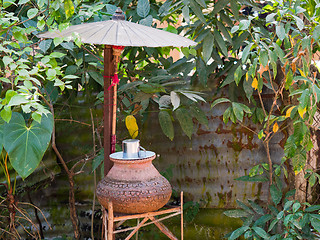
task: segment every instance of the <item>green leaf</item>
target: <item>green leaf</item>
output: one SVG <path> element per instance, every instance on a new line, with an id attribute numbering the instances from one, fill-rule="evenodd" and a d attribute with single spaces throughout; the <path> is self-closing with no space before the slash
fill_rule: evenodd
<path id="1" fill-rule="evenodd" d="M 224 23 L 223 23 L 219 21 L 217 21 L 217 25 L 219 30 L 220 30 L 222 34 L 226 39 L 229 43 L 232 43 L 232 39 L 229 32 L 225 26 Z"/>
<path id="2" fill-rule="evenodd" d="M 5 123 L 3 119 L 0 118 L 0 152 L 2 152 L 3 148 L 4 141 L 3 138 L 3 132 Z"/>
<path id="3" fill-rule="evenodd" d="M 93 159 L 92 166 L 92 172 L 98 168 L 100 164 L 104 161 L 104 149 L 102 148 L 99 152 L 97 156 Z"/>
<path id="4" fill-rule="evenodd" d="M 248 80 L 244 80 L 243 83 L 243 88 L 245 92 L 246 96 L 249 101 L 249 103 L 253 93 L 252 81 L 252 78 L 250 77 L 248 77 Z"/>
<path id="5" fill-rule="evenodd" d="M 11 118 L 12 114 L 11 107 L 7 106 L 3 106 L 5 107 L 1 110 L 0 115 L 1 117 L 4 121 L 9 122 Z"/>
<path id="6" fill-rule="evenodd" d="M 196 0 L 198 4 L 204 8 L 208 7 L 207 6 L 205 2 L 205 0 Z"/>
<path id="7" fill-rule="evenodd" d="M 310 212 L 319 211 L 320 209 L 320 205 L 313 205 L 305 209 L 305 212 Z"/>
<path id="8" fill-rule="evenodd" d="M 178 94 L 176 92 L 172 91 L 170 93 L 170 99 L 173 106 L 173 111 L 177 109 L 180 105 L 180 98 Z"/>
<path id="9" fill-rule="evenodd" d="M 211 57 L 212 52 L 214 45 L 214 36 L 209 32 L 206 36 L 203 41 L 203 59 L 205 63 L 207 63 Z"/>
<path id="10" fill-rule="evenodd" d="M 243 109 L 239 103 L 232 102 L 233 113 L 234 113 L 238 121 L 239 120 L 241 123 L 243 120 L 243 118 L 244 114 Z"/>
<path id="11" fill-rule="evenodd" d="M 319 39 L 320 35 L 320 25 L 317 25 L 314 30 L 313 33 L 313 38 L 317 41 Z"/>
<path id="12" fill-rule="evenodd" d="M 150 27 L 152 25 L 153 19 L 152 15 L 148 15 L 147 17 L 139 21 L 139 24 L 146 25 L 144 26 L 149 26 Z"/>
<path id="13" fill-rule="evenodd" d="M 74 14 L 75 10 L 73 3 L 73 1 L 71 0 L 64 0 L 64 6 L 66 17 L 67 19 L 71 17 Z"/>
<path id="14" fill-rule="evenodd" d="M 238 86 L 239 83 L 242 77 L 242 65 L 239 65 L 237 69 L 234 73 L 234 79 L 237 86 Z"/>
<path id="15" fill-rule="evenodd" d="M 285 39 L 286 33 L 285 35 L 285 30 L 282 23 L 279 24 L 281 25 L 277 25 L 276 28 L 276 33 L 279 39 L 282 41 Z"/>
<path id="16" fill-rule="evenodd" d="M 10 6 L 15 3 L 15 0 L 3 0 L 3 6 L 4 8 L 8 8 Z"/>
<path id="17" fill-rule="evenodd" d="M 217 104 L 227 102 L 231 102 L 229 99 L 225 98 L 219 98 L 217 99 L 211 104 L 211 108 L 215 107 Z"/>
<path id="18" fill-rule="evenodd" d="M 206 126 L 208 126 L 208 120 L 206 115 L 205 114 L 199 107 L 195 106 L 191 106 L 190 109 L 191 112 L 194 118 L 195 117 L 198 121 L 198 122 Z"/>
<path id="19" fill-rule="evenodd" d="M 280 220 L 278 219 L 274 219 L 271 223 L 268 229 L 268 232 L 270 232 L 278 222 Z"/>
<path id="20" fill-rule="evenodd" d="M 301 171 L 304 167 L 306 162 L 306 158 L 305 154 L 298 153 L 294 154 L 294 155 L 291 160 L 292 160 L 292 162 L 293 170 L 297 173 Z"/>
<path id="21" fill-rule="evenodd" d="M 10 122 L 6 124 L 3 132 L 4 136 L 4 148 L 8 153 L 10 161 L 13 167 L 18 173 L 22 178 L 26 178 L 36 169 L 42 158 L 47 148 L 50 141 L 53 128 L 53 119 L 51 114 L 48 114 L 48 116 L 43 116 L 40 124 L 34 121 L 30 127 L 26 126 L 25 120 L 21 114 L 17 113 L 13 113 Z"/>
<path id="22" fill-rule="evenodd" d="M 91 77 L 98 83 L 102 86 L 104 86 L 103 78 L 101 74 L 97 72 L 88 72 Z"/>
<path id="23" fill-rule="evenodd" d="M 221 11 L 222 9 L 226 7 L 229 2 L 229 0 L 218 0 L 220 1 L 216 1 L 214 5 L 214 10 L 213 8 L 212 14 L 215 15 Z"/>
<path id="24" fill-rule="evenodd" d="M 228 56 L 228 52 L 225 42 L 222 37 L 220 33 L 216 28 L 214 31 L 214 36 L 215 40 L 218 44 L 223 55 L 227 57 Z"/>
<path id="25" fill-rule="evenodd" d="M 234 16 L 236 20 L 239 20 L 239 8 L 237 2 L 238 1 L 231 0 L 230 3 L 231 9 Z"/>
<path id="26" fill-rule="evenodd" d="M 15 106 L 19 105 L 30 102 L 23 96 L 18 94 L 16 95 L 14 95 L 10 100 L 8 104 L 8 106 Z"/>
<path id="27" fill-rule="evenodd" d="M 252 228 L 258 235 L 264 239 L 269 239 L 269 235 L 265 232 L 266 231 L 259 227 L 252 227 Z"/>
<path id="28" fill-rule="evenodd" d="M 6 66 L 12 62 L 13 62 L 13 59 L 12 58 L 8 56 L 4 56 L 2 59 L 3 62 L 5 66 Z"/>
<path id="29" fill-rule="evenodd" d="M 313 217 L 311 217 L 310 221 L 311 219 L 311 224 L 313 227 L 317 232 L 320 232 L 320 220 Z"/>
<path id="30" fill-rule="evenodd" d="M 253 210 L 257 213 L 261 215 L 264 215 L 265 214 L 263 208 L 257 204 L 253 201 L 252 200 L 248 200 L 248 201 L 250 204 Z"/>
<path id="31" fill-rule="evenodd" d="M 273 183 L 270 187 L 270 191 L 271 197 L 275 205 L 278 205 L 280 202 L 282 197 L 282 193 Z"/>
<path id="32" fill-rule="evenodd" d="M 251 23 L 251 21 L 249 20 L 243 19 L 245 20 L 241 20 L 239 24 L 239 30 L 247 30 L 249 27 Z"/>
<path id="33" fill-rule="evenodd" d="M 257 175 L 252 177 L 248 176 L 243 176 L 236 178 L 234 179 L 238 181 L 253 182 L 267 182 L 268 180 L 267 178 L 262 176 Z"/>
<path id="34" fill-rule="evenodd" d="M 242 53 L 242 63 L 243 63 L 245 64 L 250 52 L 251 48 L 253 44 L 254 43 L 251 43 L 247 45 L 244 49 Z"/>
<path id="35" fill-rule="evenodd" d="M 148 0 L 138 0 L 137 9 L 137 13 L 140 17 L 145 18 L 147 17 L 150 11 L 150 4 Z"/>
<path id="36" fill-rule="evenodd" d="M 223 115 L 223 121 L 226 125 L 227 124 L 231 114 L 231 110 L 232 110 L 231 106 L 229 107 L 225 110 L 225 111 Z"/>
<path id="37" fill-rule="evenodd" d="M 38 12 L 38 9 L 36 8 L 32 8 L 28 10 L 27 13 L 27 17 L 30 19 L 36 16 Z"/>
<path id="38" fill-rule="evenodd" d="M 189 13 L 190 15 L 190 10 L 188 6 L 184 6 L 182 9 L 182 15 L 188 25 L 190 22 L 190 17 Z"/>
<path id="39" fill-rule="evenodd" d="M 60 58 L 66 55 L 65 53 L 58 52 L 54 52 L 50 54 L 50 57 L 55 58 Z"/>
<path id="40" fill-rule="evenodd" d="M 171 140 L 173 140 L 174 136 L 174 129 L 171 117 L 167 110 L 161 110 L 158 115 L 159 122 L 162 130 L 165 135 Z"/>
<path id="41" fill-rule="evenodd" d="M 232 210 L 224 211 L 223 214 L 229 217 L 236 218 L 247 217 L 249 215 L 246 211 L 238 209 L 234 209 L 236 210 Z"/>
<path id="42" fill-rule="evenodd" d="M 192 118 L 189 112 L 184 108 L 178 108 L 175 112 L 177 118 L 184 133 L 191 139 L 191 138 L 193 131 L 193 123 Z"/>
<path id="43" fill-rule="evenodd" d="M 46 39 L 48 40 L 44 40 L 40 42 L 39 47 L 43 53 L 46 53 L 48 49 L 49 49 L 51 45 L 53 40 L 51 39 Z"/>
<path id="44" fill-rule="evenodd" d="M 293 14 L 292 15 L 292 16 L 296 21 L 297 26 L 300 31 L 302 31 L 304 29 L 304 25 L 303 20 L 299 17 L 298 17 Z"/>
<path id="45" fill-rule="evenodd" d="M 263 49 L 263 50 L 260 51 L 259 59 L 261 64 L 265 67 L 268 65 L 268 55 L 267 51 Z"/>
<path id="46" fill-rule="evenodd" d="M 228 239 L 229 240 L 234 240 L 236 239 L 246 232 L 249 228 L 248 226 L 244 226 L 242 227 L 241 227 L 232 232 L 232 233 Z"/>
<path id="47" fill-rule="evenodd" d="M 193 11 L 195 14 L 200 20 L 201 21 L 206 24 L 206 21 L 203 14 L 201 9 L 197 2 L 194 1 L 196 0 L 190 0 L 190 6 Z"/>

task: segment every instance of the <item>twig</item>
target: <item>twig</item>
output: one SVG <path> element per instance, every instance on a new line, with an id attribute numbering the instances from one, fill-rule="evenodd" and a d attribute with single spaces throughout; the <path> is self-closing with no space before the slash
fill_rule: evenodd
<path id="1" fill-rule="evenodd" d="M 19 202 L 19 204 L 28 205 L 29 205 L 37 209 L 41 214 L 44 218 L 46 222 L 47 223 L 49 228 L 52 229 L 51 225 L 49 223 L 46 218 L 44 214 L 41 210 L 41 209 L 34 205 L 26 202 Z"/>
<path id="2" fill-rule="evenodd" d="M 55 121 L 65 121 L 78 123 L 84 125 L 91 127 L 91 125 L 77 120 L 69 119 L 55 119 Z"/>

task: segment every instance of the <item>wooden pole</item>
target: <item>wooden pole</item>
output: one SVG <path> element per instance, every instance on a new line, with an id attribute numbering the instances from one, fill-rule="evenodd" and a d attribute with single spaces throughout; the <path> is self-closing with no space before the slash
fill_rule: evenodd
<path id="1" fill-rule="evenodd" d="M 108 90 L 108 89 L 111 84 L 111 79 L 114 74 L 113 54 L 112 47 L 108 45 L 105 45 L 104 52 L 104 112 L 104 167 L 104 175 L 107 175 L 113 164 L 110 160 L 109 156 L 111 152 L 111 136 L 112 116 L 113 94 L 112 89 Z"/>

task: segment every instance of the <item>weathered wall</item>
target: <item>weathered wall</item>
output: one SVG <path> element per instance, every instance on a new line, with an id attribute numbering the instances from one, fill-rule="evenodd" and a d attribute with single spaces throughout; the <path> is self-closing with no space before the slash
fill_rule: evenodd
<path id="1" fill-rule="evenodd" d="M 161 172 L 170 167 L 173 163 L 173 175 L 171 182 L 174 188 L 178 190 L 183 190 L 188 198 L 195 201 L 202 201 L 204 207 L 236 207 L 236 200 L 257 199 L 265 200 L 267 196 L 266 188 L 266 184 L 236 181 L 233 179 L 247 174 L 252 167 L 258 163 L 267 162 L 265 150 L 257 136 L 246 129 L 237 124 L 228 123 L 226 126 L 222 120 L 222 116 L 228 104 L 223 104 L 217 105 L 214 109 L 210 109 L 210 103 L 204 103 L 201 108 L 206 112 L 209 123 L 208 127 L 197 124 L 194 125 L 195 131 L 190 141 L 182 132 L 179 125 L 175 123 L 175 137 L 172 142 L 164 136 L 158 123 L 155 119 L 157 118 L 157 114 L 150 115 L 145 128 L 142 134 L 142 143 L 145 147 L 154 151 L 160 155 L 154 162 L 154 163 Z M 280 161 L 283 153 L 282 143 L 285 137 L 283 133 L 278 133 L 270 143 L 271 149 L 271 155 L 273 159 Z"/>

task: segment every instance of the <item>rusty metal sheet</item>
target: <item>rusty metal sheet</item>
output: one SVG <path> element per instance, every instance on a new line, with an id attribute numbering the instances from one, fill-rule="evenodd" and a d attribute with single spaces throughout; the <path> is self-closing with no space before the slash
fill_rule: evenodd
<path id="1" fill-rule="evenodd" d="M 266 153 L 261 140 L 251 132 L 245 128 L 230 122 L 226 125 L 222 122 L 222 116 L 227 106 L 223 104 L 218 105 L 214 109 L 210 109 L 210 104 L 204 103 L 202 108 L 206 114 L 209 121 L 208 127 L 196 123 L 194 127 L 195 129 L 191 141 L 183 134 L 179 125 L 175 123 L 175 137 L 173 141 L 168 140 L 161 131 L 160 127 L 155 119 L 157 115 L 150 115 L 145 128 L 142 134 L 142 143 L 148 149 L 154 151 L 159 154 L 158 159 L 154 160 L 155 164 L 161 172 L 173 164 L 173 175 L 170 181 L 174 188 L 178 190 L 183 190 L 188 199 L 200 202 L 201 200 L 203 206 L 225 208 L 236 207 L 236 200 L 257 199 L 266 200 L 267 196 L 267 184 L 243 182 L 234 180 L 236 178 L 248 174 L 250 169 L 255 165 L 259 163 L 267 163 Z M 270 144 L 271 152 L 271 157 L 279 161 L 283 155 L 283 147 L 280 145 L 285 137 L 283 133 L 277 133 Z M 251 129 L 258 126 L 251 125 Z"/>

